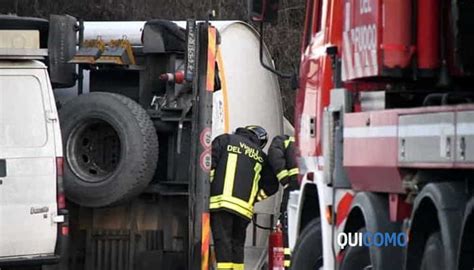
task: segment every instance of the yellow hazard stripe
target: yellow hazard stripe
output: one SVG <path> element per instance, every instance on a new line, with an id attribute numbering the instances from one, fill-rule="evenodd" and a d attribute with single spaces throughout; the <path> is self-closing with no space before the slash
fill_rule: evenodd
<path id="1" fill-rule="evenodd" d="M 291 262 L 289 260 L 285 260 L 284 263 L 284 267 L 290 267 Z"/>
<path id="2" fill-rule="evenodd" d="M 277 175 L 277 179 L 280 181 L 284 178 L 288 176 L 288 170 L 285 169 L 285 170 L 280 171 Z"/>
<path id="3" fill-rule="evenodd" d="M 208 29 L 208 54 L 207 75 L 207 79 L 206 90 L 211 92 L 214 91 L 215 68 L 216 56 L 216 49 L 217 45 L 216 43 L 217 39 L 217 35 L 216 28 L 211 26 Z"/>
<path id="4" fill-rule="evenodd" d="M 234 263 L 233 265 L 233 263 L 225 262 L 218 262 L 217 265 L 217 269 L 219 270 L 224 269 L 228 269 L 232 270 L 233 268 Z"/>
<path id="5" fill-rule="evenodd" d="M 298 168 L 294 168 L 288 171 L 288 176 L 291 176 L 299 174 L 299 170 Z"/>
<path id="6" fill-rule="evenodd" d="M 286 255 L 290 255 L 291 253 L 290 248 L 284 248 L 284 254 Z"/>
<path id="7" fill-rule="evenodd" d="M 203 213 L 202 216 L 202 225 L 201 254 L 201 270 L 208 270 L 209 268 L 209 255 L 210 235 L 210 217 L 209 213 Z"/>
<path id="8" fill-rule="evenodd" d="M 233 265 L 233 269 L 236 270 L 244 270 L 244 264 L 238 263 L 234 263 Z"/>

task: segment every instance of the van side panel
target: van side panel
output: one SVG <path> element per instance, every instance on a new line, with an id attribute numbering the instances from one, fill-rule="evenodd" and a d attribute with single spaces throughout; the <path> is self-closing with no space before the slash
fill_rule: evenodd
<path id="1" fill-rule="evenodd" d="M 54 101 L 51 97 L 51 89 L 45 68 L 38 68 L 36 63 L 32 68 L 0 68 L 0 159 L 5 160 L 6 166 L 6 176 L 2 178 L 0 189 L 0 260 L 20 258 L 27 256 L 42 256 L 54 254 L 57 235 L 57 224 L 53 221 L 57 215 L 56 192 L 56 152 L 54 130 L 55 122 L 53 118 L 57 114 L 54 108 Z"/>

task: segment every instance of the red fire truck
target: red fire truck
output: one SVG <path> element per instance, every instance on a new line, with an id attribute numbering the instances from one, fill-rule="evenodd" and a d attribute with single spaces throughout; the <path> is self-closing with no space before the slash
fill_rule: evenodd
<path id="1" fill-rule="evenodd" d="M 289 235 L 292 252 L 292 269 L 332 269 L 349 270 L 370 269 L 384 270 L 415 269 L 474 269 L 474 85 L 474 1 L 416 0 L 307 0 L 299 83 L 296 100 L 295 124 L 300 163 L 301 189 L 290 194 Z M 251 6 L 255 20 L 263 22 L 274 20 L 278 11 L 274 1 L 253 1 Z"/>

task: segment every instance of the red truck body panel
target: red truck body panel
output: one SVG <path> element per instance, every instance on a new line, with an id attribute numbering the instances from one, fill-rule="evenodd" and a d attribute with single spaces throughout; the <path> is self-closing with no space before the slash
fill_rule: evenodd
<path id="1" fill-rule="evenodd" d="M 473 163 L 449 157 L 444 160 L 426 161 L 403 161 L 400 157 L 400 146 L 403 139 L 409 140 L 416 137 L 424 139 L 439 138 L 438 144 L 443 144 L 446 137 L 451 137 L 453 141 L 460 136 L 459 131 L 455 131 L 457 126 L 467 124 L 458 119 L 457 115 L 461 112 L 474 111 L 474 105 L 460 105 L 456 106 L 447 106 L 425 107 L 406 109 L 395 109 L 369 112 L 349 113 L 344 116 L 344 164 L 354 190 L 394 193 L 405 193 L 402 183 L 404 175 L 404 169 L 414 168 L 423 169 L 451 169 L 474 168 Z M 454 121 L 452 123 L 453 130 L 451 135 L 449 129 L 439 129 L 441 134 L 436 134 L 437 130 L 428 131 L 432 126 L 428 123 L 406 124 L 400 123 L 400 118 L 406 116 L 420 116 L 435 115 L 441 113 L 452 113 Z M 458 151 L 459 142 L 454 142 L 453 152 Z M 422 152 L 422 144 L 417 149 Z"/>
<path id="2" fill-rule="evenodd" d="M 398 142 L 396 126 L 398 123 L 398 116 L 397 111 L 383 111 L 381 112 L 366 112 L 346 114 L 344 120 L 345 125 L 344 134 L 344 165 L 351 181 L 354 190 L 370 190 L 380 192 L 388 192 L 403 193 L 402 180 L 403 176 L 398 167 Z"/>
<path id="3" fill-rule="evenodd" d="M 331 63 L 329 58 L 325 52 L 325 46 L 326 42 L 325 35 L 322 31 L 316 33 L 312 43 L 303 56 L 301 67 L 301 80 L 300 85 L 305 89 L 297 94 L 297 100 L 298 104 L 297 109 L 301 114 L 299 114 L 299 123 L 297 124 L 298 144 L 305 147 L 299 147 L 300 156 L 316 156 L 321 155 L 321 133 L 316 131 L 322 122 L 322 111 L 329 103 L 329 89 L 332 88 L 332 80 Z"/>

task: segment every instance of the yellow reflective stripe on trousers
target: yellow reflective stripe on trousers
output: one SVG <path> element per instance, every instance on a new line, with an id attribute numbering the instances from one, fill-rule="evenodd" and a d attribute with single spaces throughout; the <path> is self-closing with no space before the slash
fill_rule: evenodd
<path id="1" fill-rule="evenodd" d="M 259 181 L 261 177 L 260 173 L 262 169 L 262 165 L 260 163 L 256 163 L 254 168 L 255 176 L 254 174 L 253 184 L 251 192 L 249 201 L 249 205 L 253 205 L 255 198 L 256 194 L 258 191 L 258 187 Z"/>
<path id="2" fill-rule="evenodd" d="M 224 185 L 223 194 L 226 195 L 232 196 L 235 177 L 237 165 L 238 155 L 234 153 L 229 153 L 227 162 L 226 167 L 226 171 L 224 181 Z"/>
<path id="3" fill-rule="evenodd" d="M 221 262 L 223 263 L 218 262 L 217 265 L 217 269 L 219 270 L 228 269 L 232 270 L 233 269 L 233 265 L 235 264 L 227 262 Z"/>
<path id="4" fill-rule="evenodd" d="M 288 172 L 288 176 L 291 176 L 299 174 L 299 169 L 297 168 L 292 168 L 294 169 L 290 169 Z"/>
<path id="5" fill-rule="evenodd" d="M 288 147 L 291 142 L 295 142 L 295 138 L 291 136 L 292 137 L 290 137 L 284 141 L 284 144 L 285 148 L 289 148 Z"/>
<path id="6" fill-rule="evenodd" d="M 284 256 L 285 254 L 284 266 L 285 268 L 290 267 L 291 261 L 289 258 L 291 257 L 291 252 L 290 248 L 284 248 Z"/>
<path id="7" fill-rule="evenodd" d="M 281 171 L 277 174 L 277 179 L 280 181 L 284 178 L 288 176 L 288 170 L 285 169 Z"/>
<path id="8" fill-rule="evenodd" d="M 233 264 L 233 269 L 236 270 L 244 270 L 244 264 L 233 263 L 235 264 Z"/>

